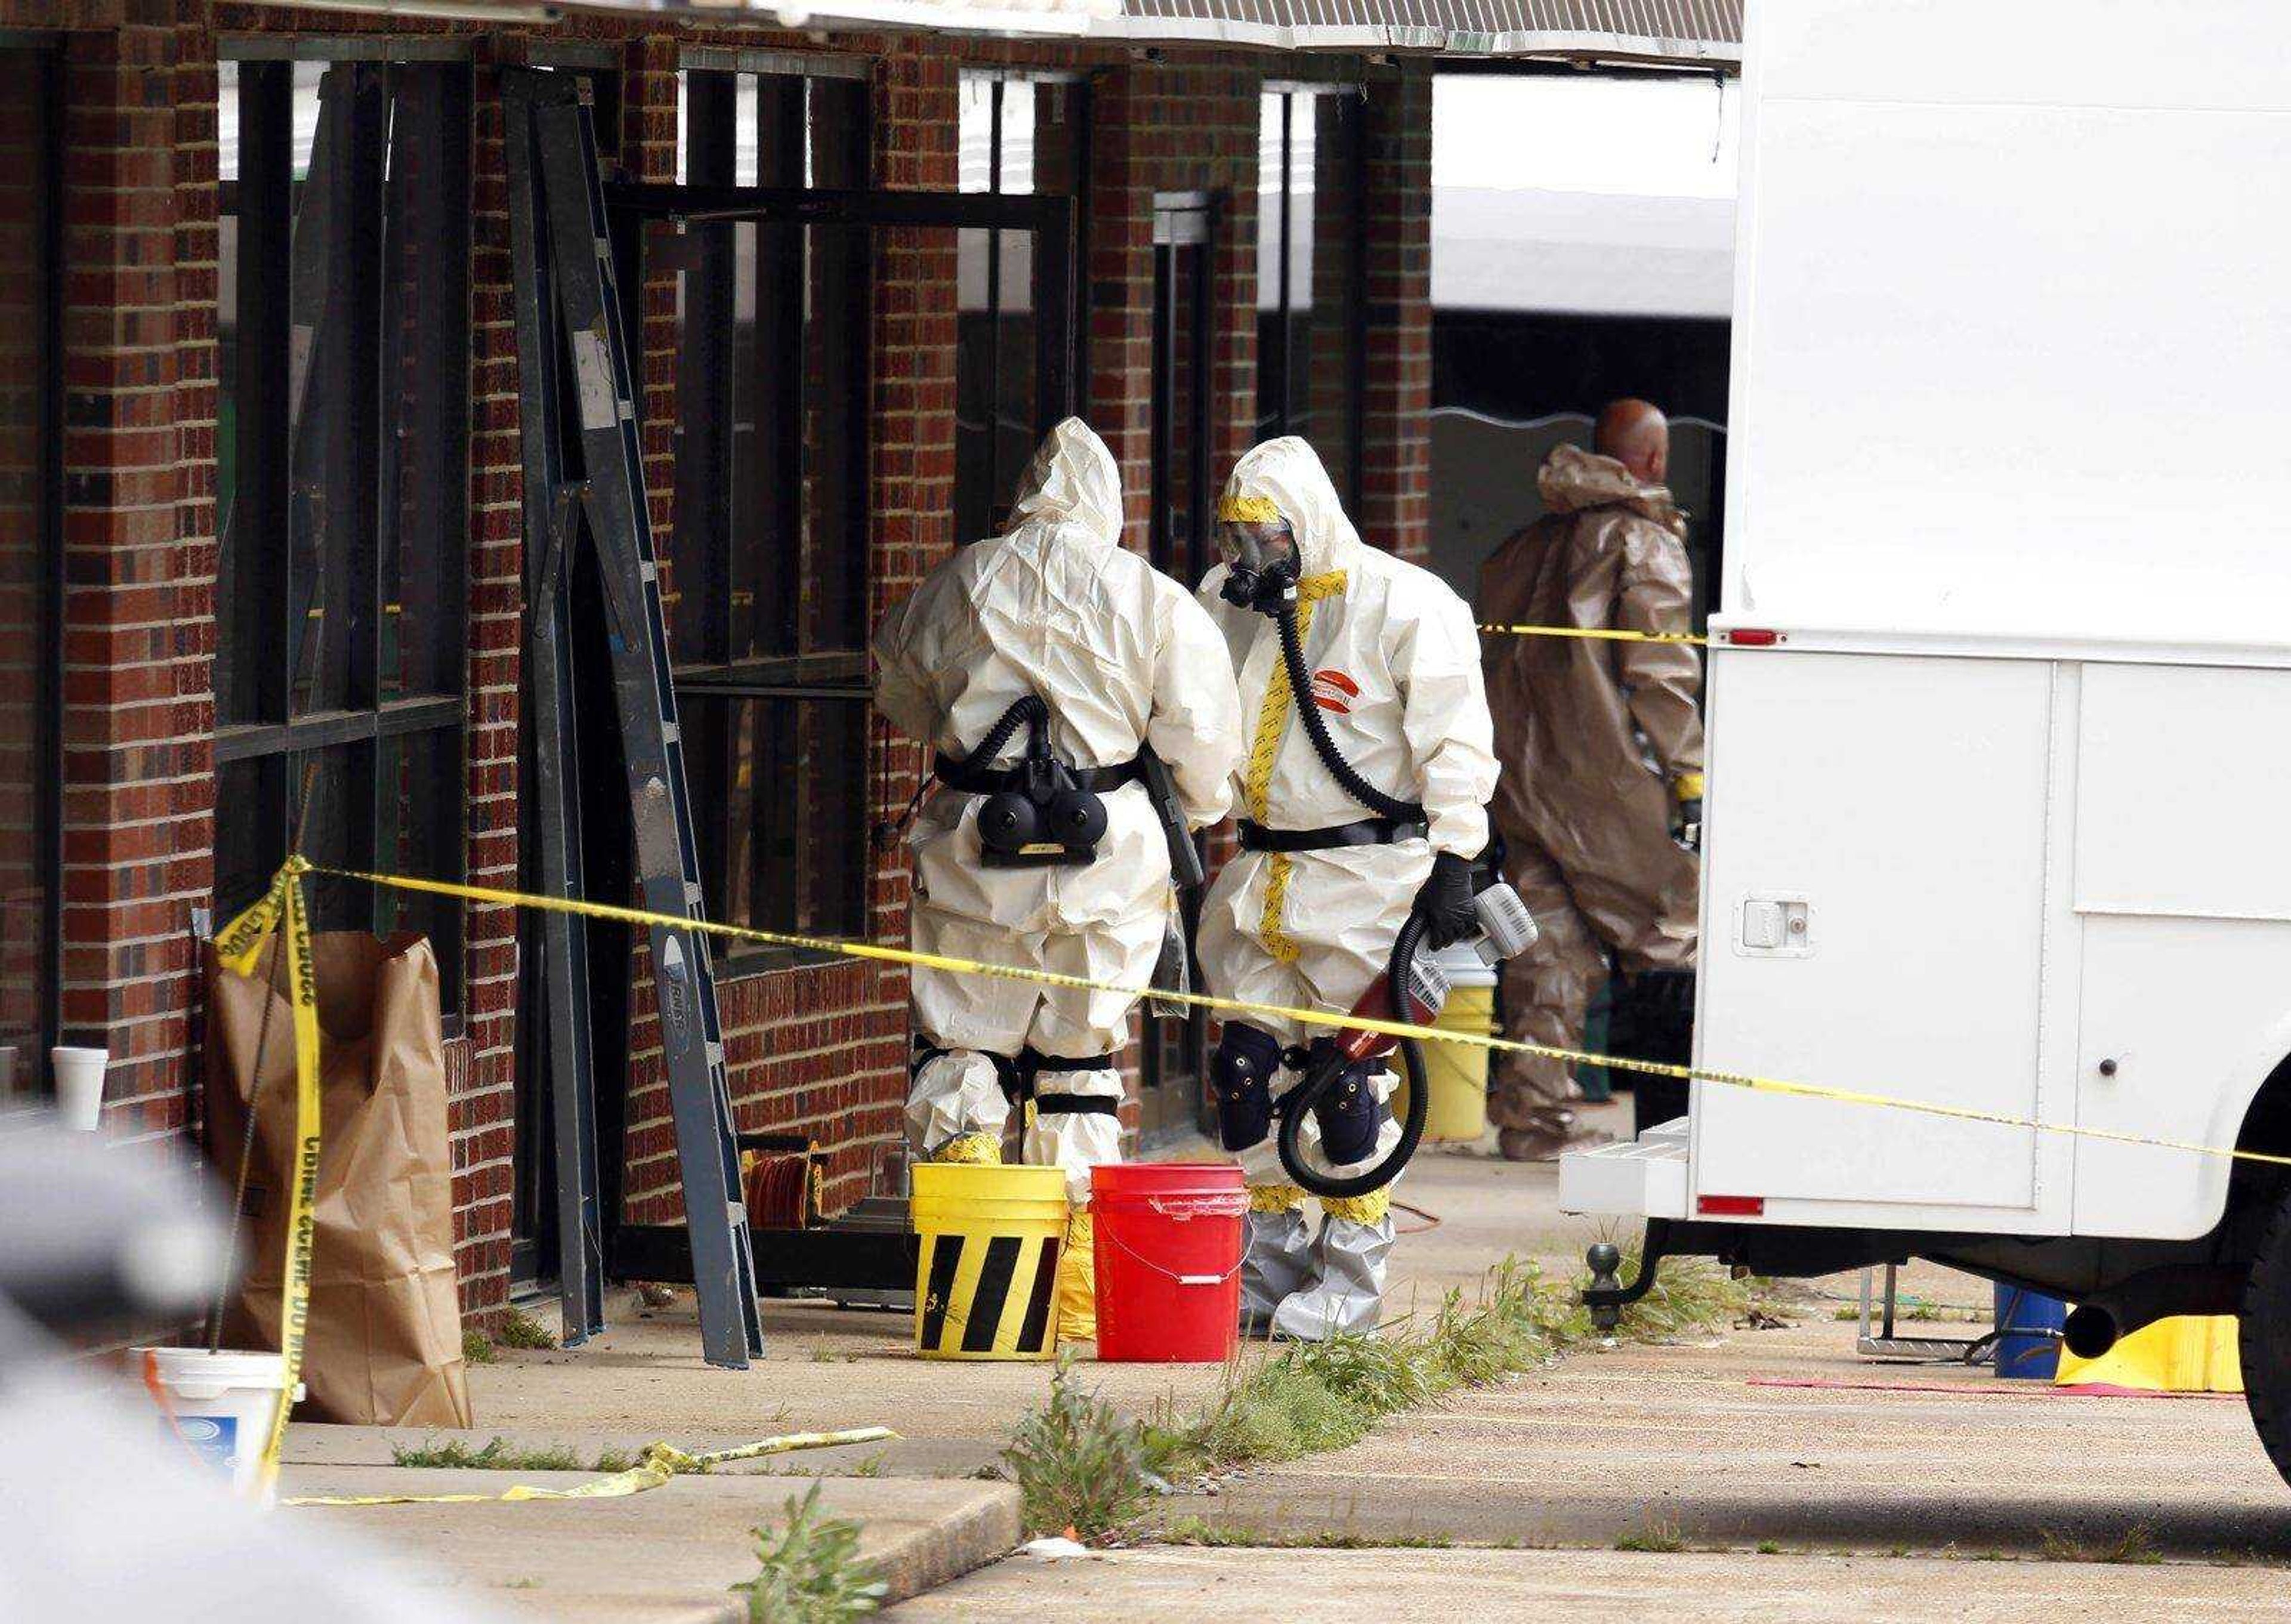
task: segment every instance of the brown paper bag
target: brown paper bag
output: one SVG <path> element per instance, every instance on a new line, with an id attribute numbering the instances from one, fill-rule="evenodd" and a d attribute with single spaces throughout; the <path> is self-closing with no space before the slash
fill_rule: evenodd
<path id="1" fill-rule="evenodd" d="M 454 1264 L 452 1175 L 437 967 L 426 938 L 335 931 L 312 937 L 320 1033 L 322 1139 L 315 1202 L 312 1301 L 303 1377 L 309 1390 L 302 1418 L 351 1424 L 470 1426 Z M 206 1130 L 210 1156 L 226 1181 L 236 1178 L 266 999 L 271 1006 L 257 1115 L 257 1132 L 238 1247 L 244 1274 L 224 1319 L 224 1345 L 246 1350 L 278 1347 L 288 1174 L 294 1136 L 296 1090 L 292 1012 L 273 938 L 249 979 L 234 975 L 210 959 Z"/>

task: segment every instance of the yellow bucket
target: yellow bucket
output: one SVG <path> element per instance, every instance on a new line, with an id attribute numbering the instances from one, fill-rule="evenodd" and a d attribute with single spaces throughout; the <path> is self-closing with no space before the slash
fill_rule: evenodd
<path id="1" fill-rule="evenodd" d="M 1485 1130 L 1490 1051 L 1483 1048 L 1427 1041 L 1422 1045 L 1429 1089 L 1424 1141 L 1476 1141 Z M 1495 990 L 1492 985 L 1473 985 L 1459 977 L 1435 1025 L 1443 1029 L 1485 1037 L 1493 1033 Z M 1393 1102 L 1396 1115 L 1407 1109 L 1407 1086 L 1403 1073 L 1401 1089 Z M 1472 967 L 1480 968 L 1475 954 Z"/>
<path id="2" fill-rule="evenodd" d="M 1057 1265 L 1068 1220 L 1065 1174 L 1059 1168 L 923 1163 L 912 1166 L 912 1222 L 920 1239 L 915 1293 L 915 1347 L 923 1358 L 965 1360 L 1049 1360 L 1056 1352 Z"/>

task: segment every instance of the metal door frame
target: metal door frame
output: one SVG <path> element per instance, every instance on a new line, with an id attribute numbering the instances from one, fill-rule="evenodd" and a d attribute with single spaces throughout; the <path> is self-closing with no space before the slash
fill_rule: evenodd
<path id="1" fill-rule="evenodd" d="M 1153 378 L 1150 462 L 1149 559 L 1191 591 L 1210 562 L 1203 553 L 1210 502 L 1210 439 L 1215 421 L 1212 382 L 1216 322 L 1214 249 L 1218 198 L 1208 191 L 1156 193 L 1154 199 L 1154 303 L 1151 364 Z M 1202 1123 L 1207 1095 L 1197 1088 L 1206 1074 L 1208 1023 L 1205 1012 L 1195 1006 L 1182 1020 L 1196 1089 L 1194 1097 L 1178 1097 L 1170 1086 L 1184 1079 L 1164 1074 L 1161 1018 L 1147 1014 L 1140 1078 L 1140 1137 L 1147 1144 L 1180 1138 Z M 1188 558 L 1178 558 L 1170 508 L 1163 499 L 1181 406 L 1190 410 L 1187 480 L 1193 512 Z M 1180 301 L 1190 301 L 1195 313 L 1190 347 L 1193 387 L 1186 402 L 1178 402 L 1177 346 L 1164 338 L 1175 333 Z M 1183 925 L 1190 945 L 1198 925 L 1200 896 L 1182 896 Z M 1187 249 L 1195 250 L 1189 270 L 1182 259 Z"/>

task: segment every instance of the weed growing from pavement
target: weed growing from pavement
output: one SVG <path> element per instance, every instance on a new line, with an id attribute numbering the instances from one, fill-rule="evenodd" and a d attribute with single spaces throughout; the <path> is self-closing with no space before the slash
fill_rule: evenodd
<path id="1" fill-rule="evenodd" d="M 1678 1524 L 1673 1520 L 1651 1515 L 1641 1526 L 1618 1535 L 1613 1544 L 1613 1549 L 1622 1552 L 1664 1554 L 1676 1554 L 1687 1548 Z"/>
<path id="2" fill-rule="evenodd" d="M 559 1346 L 557 1339 L 538 1321 L 520 1308 L 511 1307 L 505 1314 L 494 1340 L 498 1346 L 527 1350 L 554 1349 Z"/>
<path id="3" fill-rule="evenodd" d="M 887 1588 L 858 1554 L 861 1529 L 856 1522 L 824 1514 L 819 1506 L 821 1485 L 816 1482 L 804 1498 L 786 1501 L 787 1525 L 775 1536 L 754 1530 L 760 1570 L 757 1578 L 731 1586 L 733 1591 L 745 1594 L 751 1624 L 841 1624 L 878 1612 Z"/>
<path id="4" fill-rule="evenodd" d="M 1388 1415 L 1433 1405 L 1455 1391 L 1492 1385 L 1593 1339 L 1593 1327 L 1572 1287 L 1547 1278 L 1535 1265 L 1510 1258 L 1491 1270 L 1475 1298 L 1451 1289 L 1427 1321 L 1388 1325 L 1381 1335 L 1344 1334 L 1322 1342 L 1290 1344 L 1266 1358 L 1234 1358 L 1218 1395 L 1201 1411 L 1180 1415 L 1165 1404 L 1144 1419 L 1131 1419 L 1080 1389 L 1070 1365 L 1060 1363 L 1048 1405 L 1023 1419 L 1003 1459 L 1005 1473 L 1023 1490 L 1029 1531 L 1102 1540 L 1129 1532 L 1153 1496 L 1175 1480 L 1341 1449 L 1357 1442 Z M 1724 1326 L 1750 1304 L 1752 1290 L 1708 1265 L 1691 1261 L 1665 1267 L 1657 1288 L 1625 1314 L 1618 1335 L 1652 1340 Z"/>
<path id="5" fill-rule="evenodd" d="M 464 1331 L 462 1337 L 462 1353 L 465 1363 L 469 1364 L 490 1364 L 497 1362 L 497 1355 L 492 1339 L 482 1331 L 472 1329 Z"/>
<path id="6" fill-rule="evenodd" d="M 2112 1539 L 2084 1540 L 2047 1530 L 2042 1532 L 2038 1555 L 2041 1560 L 2086 1564 L 2149 1565 L 2162 1562 L 2148 1525 L 2135 1522 Z"/>
<path id="7" fill-rule="evenodd" d="M 418 1445 L 391 1445 L 392 1465 L 401 1467 L 535 1472 L 592 1470 L 600 1474 L 612 1474 L 631 1469 L 639 1462 L 623 1452 L 607 1449 L 599 1453 L 591 1466 L 586 1467 L 570 1444 L 518 1446 L 498 1435 L 475 1448 L 462 1439 L 428 1440 Z"/>
<path id="8" fill-rule="evenodd" d="M 1158 1532 L 1157 1540 L 1167 1544 L 1210 1548 L 1339 1549 L 1452 1549 L 1453 1541 L 1439 1534 L 1371 1536 L 1324 1532 L 1290 1533 L 1207 1523 L 1196 1516 L 1174 1519 Z"/>
<path id="9" fill-rule="evenodd" d="M 1021 1491 L 1025 1526 L 1033 1534 L 1066 1532 L 1081 1540 L 1102 1540 L 1128 1527 L 1164 1483 L 1151 1468 L 1144 1427 L 1079 1385 L 1069 1355 L 1060 1355 L 1047 1404 L 1022 1418 L 1001 1457 L 1007 1474 Z"/>

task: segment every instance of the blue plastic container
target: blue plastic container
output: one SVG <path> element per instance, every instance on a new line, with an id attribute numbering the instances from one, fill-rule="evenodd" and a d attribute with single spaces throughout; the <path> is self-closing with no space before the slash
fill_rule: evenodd
<path id="1" fill-rule="evenodd" d="M 1994 1284 L 1995 1322 L 1999 1333 L 1995 1348 L 1994 1374 L 1999 1378 L 2053 1381 L 2057 1372 L 2062 1332 L 2068 1310 L 2065 1302 L 2016 1287 Z"/>

